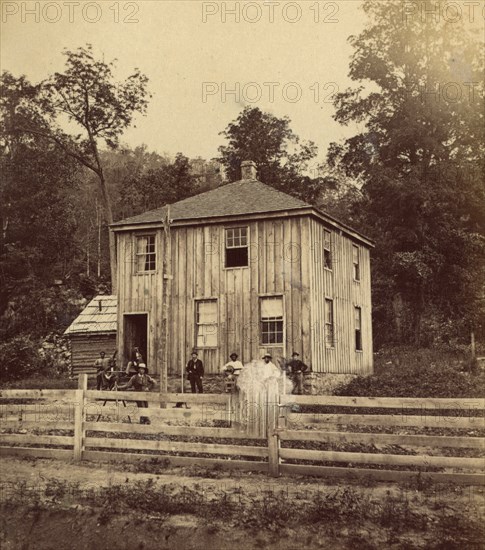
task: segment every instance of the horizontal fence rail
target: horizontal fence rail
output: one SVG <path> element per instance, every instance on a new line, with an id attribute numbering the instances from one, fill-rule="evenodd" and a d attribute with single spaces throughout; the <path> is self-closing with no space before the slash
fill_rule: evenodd
<path id="1" fill-rule="evenodd" d="M 257 415 L 246 421 L 261 422 L 267 429 L 263 438 L 241 422 L 235 423 L 238 394 L 192 394 L 87 390 L 87 376 L 81 374 L 78 390 L 0 390 L 0 455 L 8 455 L 82 460 L 159 461 L 176 466 L 218 467 L 229 470 L 249 470 L 267 473 L 272 476 L 297 475 L 328 477 L 368 478 L 384 481 L 407 481 L 423 474 L 433 481 L 484 485 L 485 481 L 485 399 L 437 399 L 306 396 L 281 395 L 263 406 L 259 402 Z"/>
<path id="2" fill-rule="evenodd" d="M 431 409 L 476 410 L 483 411 L 485 407 L 485 399 L 479 398 L 462 398 L 458 399 L 446 398 L 410 398 L 402 397 L 394 398 L 378 397 L 380 398 L 366 397 L 328 396 L 296 395 L 281 395 L 280 404 L 314 405 L 344 407 L 376 408 L 409 409 Z"/>

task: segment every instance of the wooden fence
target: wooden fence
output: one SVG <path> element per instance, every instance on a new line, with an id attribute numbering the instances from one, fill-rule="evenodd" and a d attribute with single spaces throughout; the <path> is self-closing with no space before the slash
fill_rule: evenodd
<path id="1" fill-rule="evenodd" d="M 0 455 L 9 455 L 102 461 L 122 461 L 161 460 L 176 466 L 194 466 L 260 471 L 275 476 L 289 474 L 331 477 L 335 476 L 365 478 L 386 481 L 405 481 L 422 474 L 437 482 L 450 482 L 485 485 L 485 476 L 484 399 L 427 399 L 312 396 L 281 396 L 247 420 L 266 423 L 267 435 L 264 439 L 250 434 L 247 426 L 234 424 L 234 401 L 238 394 L 172 394 L 87 391 L 86 376 L 81 376 L 79 390 L 0 390 Z M 148 408 L 138 408 L 136 401 L 148 401 Z M 150 418 L 150 424 L 138 424 L 141 417 Z M 173 408 L 180 401 L 191 408 Z"/>

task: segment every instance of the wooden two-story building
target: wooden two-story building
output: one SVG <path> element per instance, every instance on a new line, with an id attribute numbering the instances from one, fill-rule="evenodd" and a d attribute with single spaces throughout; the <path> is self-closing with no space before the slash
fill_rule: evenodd
<path id="1" fill-rule="evenodd" d="M 245 363 L 270 351 L 275 361 L 280 357 L 289 357 L 294 350 L 317 372 L 368 374 L 373 368 L 369 253 L 373 243 L 364 236 L 306 203 L 256 180 L 256 168 L 254 162 L 246 161 L 242 163 L 242 179 L 170 205 L 170 273 L 163 273 L 165 237 L 163 222 L 167 214 L 167 206 L 114 223 L 112 227 L 117 237 L 118 263 L 118 353 L 126 362 L 134 346 L 140 347 L 152 373 L 160 372 L 162 363 L 162 328 L 164 285 L 171 285 L 168 295 L 168 373 L 180 374 L 193 348 L 197 349 L 207 372 L 217 372 L 227 359 L 234 350 Z"/>

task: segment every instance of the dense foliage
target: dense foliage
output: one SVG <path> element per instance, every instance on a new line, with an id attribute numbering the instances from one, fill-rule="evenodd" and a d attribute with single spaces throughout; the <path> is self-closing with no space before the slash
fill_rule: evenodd
<path id="1" fill-rule="evenodd" d="M 375 357 L 375 371 L 373 375 L 368 377 L 358 377 L 335 391 L 335 395 L 386 397 L 396 397 L 481 398 L 485 397 L 485 373 L 474 371 L 469 359 L 460 353 L 433 349 L 394 348 L 381 350 Z"/>
<path id="2" fill-rule="evenodd" d="M 463 337 L 472 329 L 483 334 L 485 313 L 485 188 L 483 177 L 485 166 L 485 126 L 483 74 L 484 58 L 480 38 L 459 22 L 451 24 L 444 18 L 410 17 L 403 21 L 402 3 L 365 0 L 363 9 L 369 18 L 368 27 L 358 36 L 350 39 L 354 52 L 350 67 L 350 77 L 359 85 L 336 95 L 336 120 L 344 124 L 359 123 L 364 130 L 340 144 L 331 144 L 328 157 L 330 165 L 363 182 L 359 195 L 353 198 L 349 218 L 376 241 L 373 257 L 373 298 L 376 342 L 412 342 L 418 345 L 432 345 L 456 335 Z"/>
<path id="3" fill-rule="evenodd" d="M 265 183 L 308 202 L 313 203 L 317 200 L 322 186 L 321 178 L 312 178 L 305 173 L 310 161 L 316 157 L 317 149 L 313 142 L 304 142 L 290 129 L 290 120 L 286 117 L 279 118 L 256 107 L 246 107 L 239 115 L 237 119 L 229 124 L 222 134 L 229 144 L 219 147 L 220 159 L 225 168 L 229 181 L 234 181 L 241 178 L 241 162 L 245 160 L 253 160 L 257 166 L 258 179 Z"/>

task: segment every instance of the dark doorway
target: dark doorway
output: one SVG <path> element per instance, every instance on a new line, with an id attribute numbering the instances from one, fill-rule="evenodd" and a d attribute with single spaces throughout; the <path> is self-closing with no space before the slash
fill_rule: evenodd
<path id="1" fill-rule="evenodd" d="M 124 340 L 125 364 L 131 359 L 134 352 L 134 348 L 137 347 L 142 355 L 145 362 L 148 362 L 148 340 L 147 336 L 148 332 L 148 314 L 124 314 Z"/>

